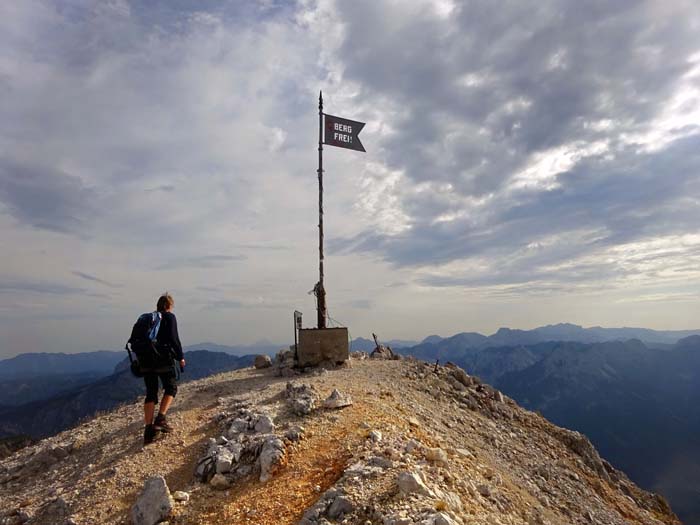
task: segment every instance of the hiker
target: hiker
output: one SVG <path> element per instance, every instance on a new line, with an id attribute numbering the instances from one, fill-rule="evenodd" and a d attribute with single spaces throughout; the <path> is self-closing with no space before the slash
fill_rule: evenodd
<path id="1" fill-rule="evenodd" d="M 160 326 L 157 335 L 156 352 L 152 363 L 148 363 L 142 369 L 146 390 L 144 409 L 145 428 L 144 433 L 144 446 L 152 443 L 159 432 L 167 433 L 172 431 L 172 427 L 167 423 L 166 414 L 177 392 L 177 372 L 174 361 L 179 362 L 180 369 L 184 370 L 185 362 L 181 343 L 179 337 L 176 318 L 172 311 L 175 299 L 167 292 L 157 300 L 157 311 L 161 316 Z M 154 420 L 155 408 L 158 402 L 159 377 L 163 387 L 163 395 L 158 412 Z"/>

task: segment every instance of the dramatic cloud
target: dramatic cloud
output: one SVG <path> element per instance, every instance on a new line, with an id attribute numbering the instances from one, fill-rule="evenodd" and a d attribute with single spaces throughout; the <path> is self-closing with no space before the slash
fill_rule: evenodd
<path id="1" fill-rule="evenodd" d="M 353 326 L 353 334 L 404 338 L 561 321 L 680 328 L 692 323 L 689 305 L 699 291 L 700 143 L 700 12 L 693 1 L 500 2 L 443 0 L 194 2 L 108 0 L 30 0 L 0 4 L 0 234 L 5 248 L 0 275 L 0 339 L 13 343 L 0 354 L 29 349 L 82 350 L 121 346 L 125 328 L 165 290 L 174 292 L 185 340 L 248 343 L 264 337 L 287 341 L 292 310 L 303 309 L 307 320 L 315 318 L 312 289 L 318 277 L 316 144 L 318 90 L 323 88 L 327 112 L 368 123 L 361 135 L 367 154 L 325 148 L 326 275 L 331 315 Z M 47 320 L 34 332 L 22 322 L 30 318 Z M 90 334 L 80 329 L 89 316 Z"/>
<path id="2" fill-rule="evenodd" d="M 632 268 L 619 269 L 619 260 L 605 256 L 612 247 L 695 232 L 699 222 L 700 126 L 696 125 L 700 110 L 700 14 L 691 2 L 618 2 L 613 5 L 564 2 L 515 3 L 455 2 L 446 13 L 430 2 L 414 2 L 400 9 L 391 2 L 338 3 L 346 37 L 336 53 L 345 78 L 356 86 L 358 100 L 370 100 L 386 109 L 383 125 L 389 130 L 382 140 L 392 185 L 381 190 L 400 227 L 394 231 L 371 229 L 333 244 L 336 251 L 376 253 L 397 266 L 440 267 L 441 275 L 422 280 L 426 285 L 474 285 L 551 280 L 564 282 L 603 281 L 634 273 Z M 566 271 L 555 267 L 568 264 Z"/>

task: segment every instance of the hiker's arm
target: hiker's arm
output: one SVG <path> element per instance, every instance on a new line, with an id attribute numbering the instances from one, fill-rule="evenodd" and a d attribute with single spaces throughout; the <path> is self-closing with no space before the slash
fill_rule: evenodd
<path id="1" fill-rule="evenodd" d="M 172 322 L 171 326 L 172 330 L 171 336 L 173 347 L 175 351 L 177 361 L 184 361 L 183 351 L 179 336 L 176 319 L 175 315 L 172 315 Z"/>

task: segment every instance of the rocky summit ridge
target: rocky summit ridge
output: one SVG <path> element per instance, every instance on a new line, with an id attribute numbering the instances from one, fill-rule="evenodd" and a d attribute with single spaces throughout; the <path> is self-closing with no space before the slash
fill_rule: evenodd
<path id="1" fill-rule="evenodd" d="M 548 524 L 655 525 L 680 523 L 662 497 L 641 490 L 597 454 L 590 442 L 579 433 L 559 428 L 453 365 L 437 366 L 410 358 L 372 359 L 358 352 L 342 366 L 300 371 L 259 362 L 259 366 L 225 373 L 182 385 L 170 415 L 175 431 L 146 448 L 141 445 L 141 401 L 105 413 L 77 427 L 30 446 L 0 462 L 0 524 L 92 525 L 97 524 L 238 524 L 283 525 L 376 524 L 387 525 Z"/>

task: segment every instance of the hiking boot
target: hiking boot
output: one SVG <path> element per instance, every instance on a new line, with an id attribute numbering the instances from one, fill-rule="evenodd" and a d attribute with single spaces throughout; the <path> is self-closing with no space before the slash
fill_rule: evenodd
<path id="1" fill-rule="evenodd" d="M 144 432 L 144 446 L 148 445 L 154 442 L 157 435 L 158 431 L 153 424 L 145 425 Z"/>
<path id="2" fill-rule="evenodd" d="M 153 425 L 157 431 L 160 431 L 164 433 L 169 433 L 173 431 L 173 429 L 167 421 L 165 415 L 159 413 L 156 417 Z"/>

